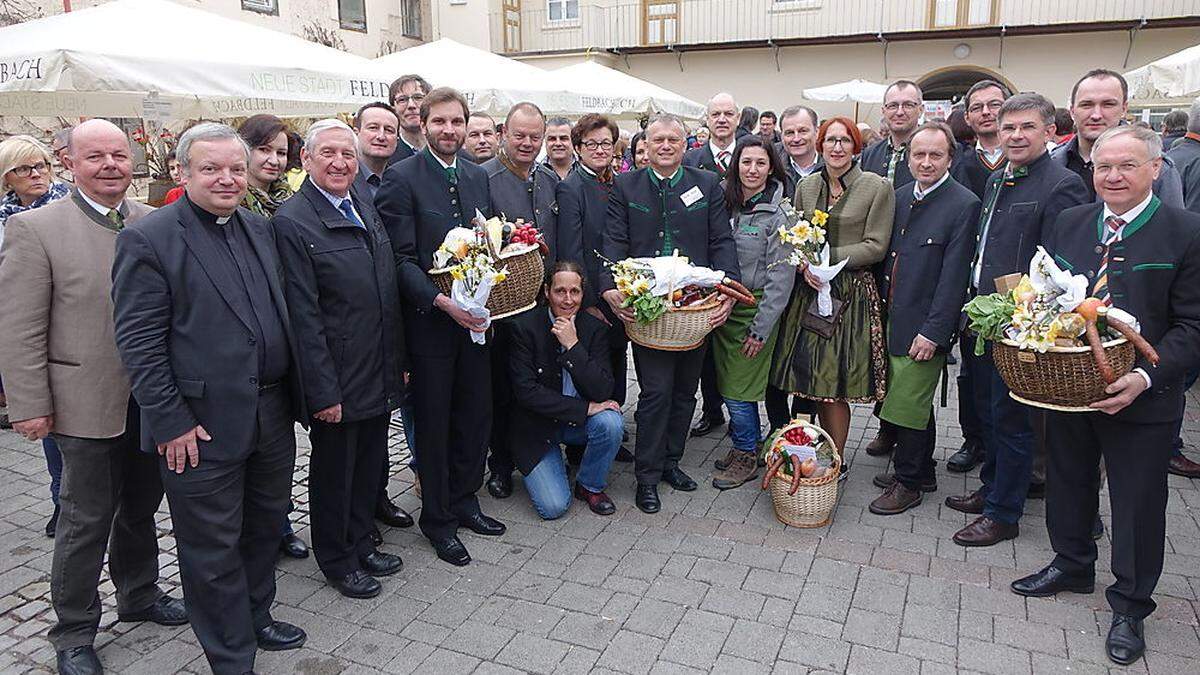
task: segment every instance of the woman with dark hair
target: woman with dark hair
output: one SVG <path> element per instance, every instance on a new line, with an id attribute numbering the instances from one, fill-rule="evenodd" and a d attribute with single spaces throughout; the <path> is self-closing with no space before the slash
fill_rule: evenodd
<path id="1" fill-rule="evenodd" d="M 647 147 L 645 143 L 645 136 L 644 131 L 639 131 L 630 139 L 628 166 L 624 167 L 624 172 L 632 171 L 646 167 L 649 163 L 649 158 L 647 154 Z"/>
<path id="2" fill-rule="evenodd" d="M 790 247 L 779 240 L 778 230 L 787 224 L 787 217 L 780 203 L 784 196 L 786 173 L 774 148 L 756 134 L 741 139 L 735 146 L 724 185 L 724 191 L 736 245 L 742 282 L 759 302 L 754 306 L 737 305 L 728 320 L 713 333 L 712 347 L 718 389 L 728 410 L 733 447 L 713 477 L 712 485 L 719 489 L 735 488 L 754 478 L 757 472 L 757 452 L 760 441 L 758 402 L 765 400 L 778 320 L 788 303 L 796 275 L 795 269 L 780 262 L 790 254 Z"/>
<path id="3" fill-rule="evenodd" d="M 280 205 L 294 193 L 284 176 L 288 164 L 289 140 L 285 123 L 275 115 L 262 114 L 249 117 L 238 129 L 238 133 L 250 148 L 250 158 L 247 174 L 248 189 L 241 205 L 256 213 L 268 218 L 272 217 Z"/>
<path id="4" fill-rule="evenodd" d="M 974 131 L 969 125 L 966 120 L 964 107 L 955 105 L 946 121 L 952 132 L 958 147 L 965 144 L 972 145 L 976 142 L 976 137 Z"/>
<path id="5" fill-rule="evenodd" d="M 734 136 L 738 140 L 747 135 L 752 135 L 758 122 L 759 112 L 756 108 L 748 106 L 742 108 L 737 129 Z"/>
<path id="6" fill-rule="evenodd" d="M 877 403 L 886 395 L 887 363 L 879 294 L 871 269 L 887 255 L 894 215 L 895 193 L 888 179 L 863 171 L 854 158 L 863 149 L 859 129 L 846 117 L 833 117 L 820 125 L 817 140 L 825 168 L 801 180 L 796 191 L 796 207 L 810 221 L 817 210 L 827 213 L 825 225 L 831 264 L 846 260 L 847 264 L 832 281 L 833 310 L 830 316 L 821 316 L 815 302 L 821 282 L 806 267 L 801 270 L 806 283 L 796 283 L 776 348 L 771 381 L 778 388 L 818 402 L 819 421 L 843 453 L 849 431 L 850 403 Z"/>

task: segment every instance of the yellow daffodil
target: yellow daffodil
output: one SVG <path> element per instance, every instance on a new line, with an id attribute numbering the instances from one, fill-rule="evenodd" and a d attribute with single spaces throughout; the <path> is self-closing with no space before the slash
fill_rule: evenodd
<path id="1" fill-rule="evenodd" d="M 827 221 L 828 217 L 827 213 L 816 208 L 811 219 L 812 224 L 819 226 L 824 226 Z"/>

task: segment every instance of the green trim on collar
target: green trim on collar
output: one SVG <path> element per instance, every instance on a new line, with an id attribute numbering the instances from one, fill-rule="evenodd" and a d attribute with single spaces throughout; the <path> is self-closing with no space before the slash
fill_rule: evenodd
<path id="1" fill-rule="evenodd" d="M 1145 225 L 1148 221 L 1154 215 L 1161 204 L 1160 200 L 1157 196 L 1152 194 L 1150 202 L 1137 217 L 1133 221 L 1126 224 L 1122 233 L 1122 239 L 1128 239 Z M 1097 237 L 1100 242 L 1104 242 L 1104 211 L 1102 208 L 1097 217 Z"/>
<path id="2" fill-rule="evenodd" d="M 668 187 L 674 188 L 680 181 L 684 172 L 683 172 L 682 164 L 668 180 Z M 647 167 L 646 169 L 653 185 L 657 186 L 660 184 L 660 180 L 652 167 Z"/>

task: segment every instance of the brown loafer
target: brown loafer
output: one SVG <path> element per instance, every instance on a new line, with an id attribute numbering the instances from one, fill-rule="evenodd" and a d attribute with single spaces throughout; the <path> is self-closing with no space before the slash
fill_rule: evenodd
<path id="1" fill-rule="evenodd" d="M 897 515 L 917 506 L 922 502 L 922 492 L 910 490 L 898 481 L 892 484 L 882 495 L 874 500 L 869 506 L 870 512 L 879 515 Z"/>
<path id="2" fill-rule="evenodd" d="M 895 473 L 884 472 L 876 475 L 872 481 L 874 485 L 885 490 L 895 484 L 897 480 Z M 920 487 L 921 492 L 928 493 L 932 493 L 937 491 L 937 484 L 936 477 L 922 483 Z"/>
<path id="3" fill-rule="evenodd" d="M 1181 454 L 1170 458 L 1168 468 L 1168 473 L 1191 479 L 1200 478 L 1200 463 L 1194 462 Z"/>
<path id="4" fill-rule="evenodd" d="M 984 509 L 985 499 L 980 489 L 966 495 L 959 495 L 947 497 L 945 501 L 945 505 L 950 508 L 961 512 L 975 515 L 982 514 Z"/>
<path id="5" fill-rule="evenodd" d="M 574 494 L 575 498 L 587 503 L 590 510 L 594 513 L 605 516 L 613 514 L 616 509 L 615 505 L 609 496 L 604 492 L 591 492 L 577 483 L 574 485 Z"/>
<path id="6" fill-rule="evenodd" d="M 881 456 L 889 454 L 893 451 L 896 441 L 895 434 L 886 432 L 881 429 L 874 438 L 865 448 L 868 455 L 873 456 Z"/>
<path id="7" fill-rule="evenodd" d="M 957 532 L 953 537 L 953 541 L 957 544 L 968 547 L 982 547 L 991 546 L 1003 541 L 1016 538 L 1019 534 L 1019 525 L 1001 523 L 985 516 L 981 516 Z"/>

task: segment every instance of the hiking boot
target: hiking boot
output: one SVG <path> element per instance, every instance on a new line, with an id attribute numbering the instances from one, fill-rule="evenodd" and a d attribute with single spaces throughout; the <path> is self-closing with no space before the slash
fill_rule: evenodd
<path id="1" fill-rule="evenodd" d="M 714 473 L 712 483 L 715 488 L 723 490 L 735 488 L 755 478 L 757 473 L 756 453 L 750 452 L 735 451 L 735 455 L 725 469 Z"/>
<path id="2" fill-rule="evenodd" d="M 719 471 L 726 470 L 740 451 L 733 448 L 730 448 L 726 455 L 722 458 L 713 461 L 713 466 Z"/>

